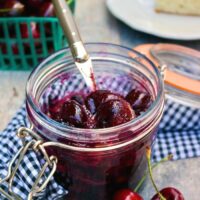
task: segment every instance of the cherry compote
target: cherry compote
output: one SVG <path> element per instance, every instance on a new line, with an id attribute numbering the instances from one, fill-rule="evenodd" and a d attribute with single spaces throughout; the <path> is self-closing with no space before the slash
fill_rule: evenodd
<path id="1" fill-rule="evenodd" d="M 97 90 L 91 93 L 85 98 L 80 94 L 76 94 L 68 98 L 68 96 L 60 101 L 55 102 L 51 104 L 48 111 L 48 115 L 53 119 L 69 126 L 80 128 L 105 128 L 112 127 L 131 121 L 143 112 L 145 112 L 152 103 L 152 99 L 150 94 L 146 91 L 141 91 L 138 89 L 134 89 L 129 92 L 126 97 L 112 92 L 107 90 Z"/>
<path id="2" fill-rule="evenodd" d="M 127 188 L 130 184 L 130 180 L 134 177 L 132 184 L 136 184 L 142 176 L 146 166 L 145 162 L 144 147 L 144 143 L 151 145 L 152 135 L 150 134 L 142 140 L 133 145 L 128 145 L 122 148 L 110 151 L 108 154 L 103 151 L 93 152 L 78 152 L 62 151 L 62 152 L 52 149 L 50 151 L 59 158 L 58 170 L 55 176 L 56 181 L 66 188 L 70 192 L 65 199 L 74 200 L 92 200 L 95 196 L 95 200 L 110 200 L 117 191 L 123 188 Z M 129 91 L 126 95 L 119 94 L 108 90 L 97 90 L 88 94 L 84 94 L 78 93 L 66 95 L 61 100 L 55 101 L 50 101 L 46 114 L 51 118 L 60 123 L 72 127 L 85 129 L 86 133 L 92 129 L 102 129 L 114 127 L 127 123 L 139 116 L 141 113 L 145 112 L 152 103 L 153 99 L 148 91 L 141 86 Z M 133 137 L 133 132 L 129 129 L 127 130 L 123 130 L 116 138 L 112 138 L 101 140 L 96 139 L 95 142 L 85 142 L 76 144 L 71 141 L 63 139 L 59 140 L 60 142 L 76 146 L 95 148 L 109 146 L 122 143 L 129 140 Z M 135 135 L 139 134 L 143 130 L 138 130 Z"/>

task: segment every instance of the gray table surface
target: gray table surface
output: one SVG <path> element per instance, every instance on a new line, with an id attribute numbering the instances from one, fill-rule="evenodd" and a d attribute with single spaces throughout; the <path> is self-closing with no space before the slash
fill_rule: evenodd
<path id="1" fill-rule="evenodd" d="M 136 45 L 144 43 L 168 42 L 181 44 L 195 48 L 200 50 L 200 41 L 196 41 L 184 42 L 168 40 L 152 36 L 133 30 L 110 15 L 105 5 L 105 0 L 77 0 L 76 17 L 84 41 L 91 42 L 107 42 L 125 45 L 132 48 Z M 199 187 L 200 183 L 200 173 L 199 175 L 200 158 L 192 158 L 194 159 L 189 159 L 170 162 L 165 163 L 161 165 L 154 170 L 154 174 L 155 180 L 160 188 L 168 186 L 175 186 L 183 192 L 186 200 L 200 200 L 200 191 Z M 30 72 L 4 72 L 0 71 L 0 131 L 4 129 L 9 121 L 22 104 L 25 98 L 25 85 Z M 141 193 L 145 200 L 149 200 L 154 193 L 154 191 L 148 179 L 145 186 Z"/>

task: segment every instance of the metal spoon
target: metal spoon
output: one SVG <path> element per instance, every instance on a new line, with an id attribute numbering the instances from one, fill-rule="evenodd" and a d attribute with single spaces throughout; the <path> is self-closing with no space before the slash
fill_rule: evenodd
<path id="1" fill-rule="evenodd" d="M 78 28 L 70 10 L 66 2 L 66 0 L 52 0 L 54 6 L 55 12 L 60 21 L 60 23 L 63 29 L 65 35 L 68 41 L 70 49 L 76 65 L 80 71 L 85 80 L 87 85 L 92 89 L 90 90 L 95 90 L 96 88 L 96 84 L 94 78 L 93 68 L 92 64 L 91 59 L 85 48 L 80 35 Z"/>

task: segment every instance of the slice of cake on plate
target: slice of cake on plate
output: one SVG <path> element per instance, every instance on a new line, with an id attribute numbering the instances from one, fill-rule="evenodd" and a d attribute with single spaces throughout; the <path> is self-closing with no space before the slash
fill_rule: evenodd
<path id="1" fill-rule="evenodd" d="M 200 0 L 155 0 L 155 10 L 158 12 L 163 12 L 176 14 L 189 15 L 200 15 Z"/>

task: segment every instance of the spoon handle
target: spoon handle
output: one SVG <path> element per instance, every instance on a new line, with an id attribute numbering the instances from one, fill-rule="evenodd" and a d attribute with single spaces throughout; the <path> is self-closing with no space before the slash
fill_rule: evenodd
<path id="1" fill-rule="evenodd" d="M 75 61 L 80 63 L 85 62 L 89 59 L 89 56 L 86 51 L 83 44 L 78 28 L 75 21 L 73 17 L 70 9 L 66 2 L 66 0 L 52 0 L 52 2 L 54 6 L 55 12 L 60 21 L 60 23 L 63 29 L 65 35 L 68 41 L 73 56 Z"/>

